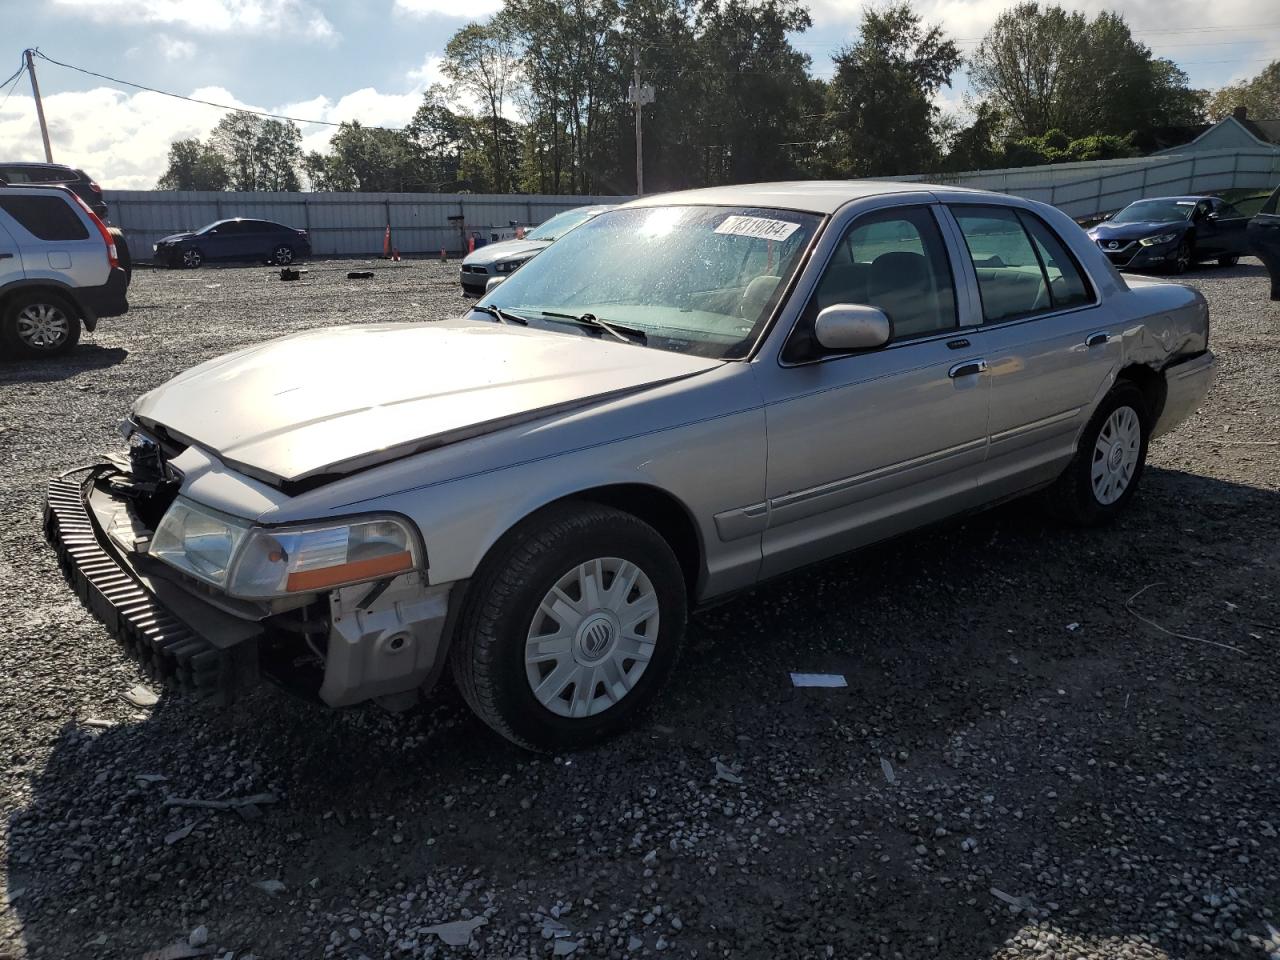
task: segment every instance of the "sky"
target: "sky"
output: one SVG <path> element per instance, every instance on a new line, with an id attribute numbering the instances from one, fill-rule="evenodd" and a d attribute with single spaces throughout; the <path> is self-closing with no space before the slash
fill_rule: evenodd
<path id="1" fill-rule="evenodd" d="M 501 0 L 0 0 L 0 22 L 6 26 L 0 45 L 0 81 L 19 66 L 22 48 L 35 47 L 54 59 L 160 90 L 307 119 L 401 126 L 409 120 L 427 87 L 441 79 L 441 54 L 450 35 L 466 22 L 493 14 Z M 38 60 L 37 70 L 56 161 L 82 167 L 107 188 L 150 189 L 165 168 L 168 145 L 177 138 L 206 136 L 223 111 L 120 86 Z M 1140 40 L 1183 67 L 1194 86 L 1212 88 L 1254 75 L 1280 54 L 1280 4 L 1270 0 L 1068 0 L 1062 5 L 1089 13 L 1118 8 Z M 863 0 L 809 0 L 815 27 L 793 39 L 820 75 L 830 75 L 832 54 L 855 37 Z M 44 159 L 29 85 L 25 77 L 12 89 L 0 90 L 0 160 Z M 915 6 L 928 22 L 940 24 L 968 53 L 1011 0 L 917 0 Z M 967 81 L 962 69 L 938 99 L 945 110 L 963 112 Z M 302 123 L 306 149 L 323 149 L 333 129 Z M 661 109 L 661 76 L 652 77 L 659 99 L 649 110 Z"/>

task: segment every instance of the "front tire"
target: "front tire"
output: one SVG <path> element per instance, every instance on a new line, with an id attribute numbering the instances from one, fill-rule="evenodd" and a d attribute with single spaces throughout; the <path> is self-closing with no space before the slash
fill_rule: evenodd
<path id="1" fill-rule="evenodd" d="M 0 320 L 0 338 L 8 354 L 25 357 L 50 356 L 66 353 L 78 343 L 81 335 L 81 323 L 78 311 L 66 300 L 54 294 L 41 291 L 15 295 L 9 302 Z"/>
<path id="2" fill-rule="evenodd" d="M 653 701 L 675 666 L 684 633 L 688 605 L 681 567 L 667 542 L 647 523 L 624 511 L 589 503 L 569 503 L 549 507 L 520 524 L 494 547 L 469 586 L 451 656 L 452 674 L 467 703 L 487 725 L 514 743 L 532 750 L 574 749 L 602 740 L 618 731 Z"/>
<path id="3" fill-rule="evenodd" d="M 1172 268 L 1174 275 L 1181 275 L 1185 273 L 1190 269 L 1194 262 L 1191 247 L 1187 240 L 1184 239 L 1179 245 L 1175 253 L 1175 259 Z"/>
<path id="4" fill-rule="evenodd" d="M 198 248 L 192 247 L 184 250 L 179 254 L 179 261 L 184 269 L 198 269 L 205 261 L 202 253 Z"/>
<path id="5" fill-rule="evenodd" d="M 1120 381 L 1106 396 L 1082 434 L 1074 457 L 1062 475 L 1048 491 L 1049 502 L 1054 512 L 1067 521 L 1082 526 L 1096 526 L 1110 522 L 1121 512 L 1136 493 L 1145 465 L 1151 425 L 1151 416 L 1141 390 L 1132 382 Z"/>

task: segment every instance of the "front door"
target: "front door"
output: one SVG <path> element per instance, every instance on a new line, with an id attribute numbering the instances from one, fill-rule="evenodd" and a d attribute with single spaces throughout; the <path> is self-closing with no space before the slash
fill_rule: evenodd
<path id="1" fill-rule="evenodd" d="M 989 385 L 978 332 L 961 329 L 952 260 L 933 206 L 917 205 L 883 209 L 856 219 L 844 235 L 784 350 L 781 367 L 765 376 L 768 447 L 766 492 L 768 517 L 763 546 L 763 572 L 766 576 L 886 538 L 968 507 L 975 501 L 976 479 L 986 447 Z M 820 309 L 839 303 L 869 304 L 881 308 L 891 320 L 894 336 L 885 347 L 849 354 L 828 354 L 813 340 L 813 323 Z"/>
<path id="2" fill-rule="evenodd" d="M 981 479 L 983 500 L 999 499 L 1056 477 L 1073 454 L 1076 439 L 1102 395 L 1107 391 L 1121 360 L 1122 329 L 1105 323 L 1084 273 L 1051 227 L 1029 211 L 994 205 L 956 205 L 950 206 L 971 258 L 982 304 L 985 353 L 991 382 L 990 448 Z"/>

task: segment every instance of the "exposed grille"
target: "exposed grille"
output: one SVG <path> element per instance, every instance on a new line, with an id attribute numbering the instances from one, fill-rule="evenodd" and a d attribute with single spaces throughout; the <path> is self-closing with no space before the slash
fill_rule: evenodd
<path id="1" fill-rule="evenodd" d="M 84 504 L 80 482 L 73 479 L 50 479 L 44 521 L 45 536 L 57 552 L 62 571 L 77 595 L 119 641 L 130 656 L 138 660 L 152 678 L 217 704 L 230 703 L 239 687 L 256 673 L 256 644 L 247 642 L 220 650 L 171 614 L 102 546 Z"/>

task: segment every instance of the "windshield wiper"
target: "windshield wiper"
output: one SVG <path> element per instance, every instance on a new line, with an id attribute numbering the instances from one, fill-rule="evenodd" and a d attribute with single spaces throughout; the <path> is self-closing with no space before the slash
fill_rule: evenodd
<path id="1" fill-rule="evenodd" d="M 647 343 L 647 334 L 642 330 L 613 323 L 602 319 L 588 312 L 580 315 L 576 315 L 547 311 L 540 311 L 543 317 L 567 320 L 588 328 L 606 332 L 624 343 Z"/>
<path id="2" fill-rule="evenodd" d="M 474 304 L 470 309 L 484 313 L 499 321 L 518 325 L 527 326 L 528 320 L 491 305 L 486 305 Z"/>

